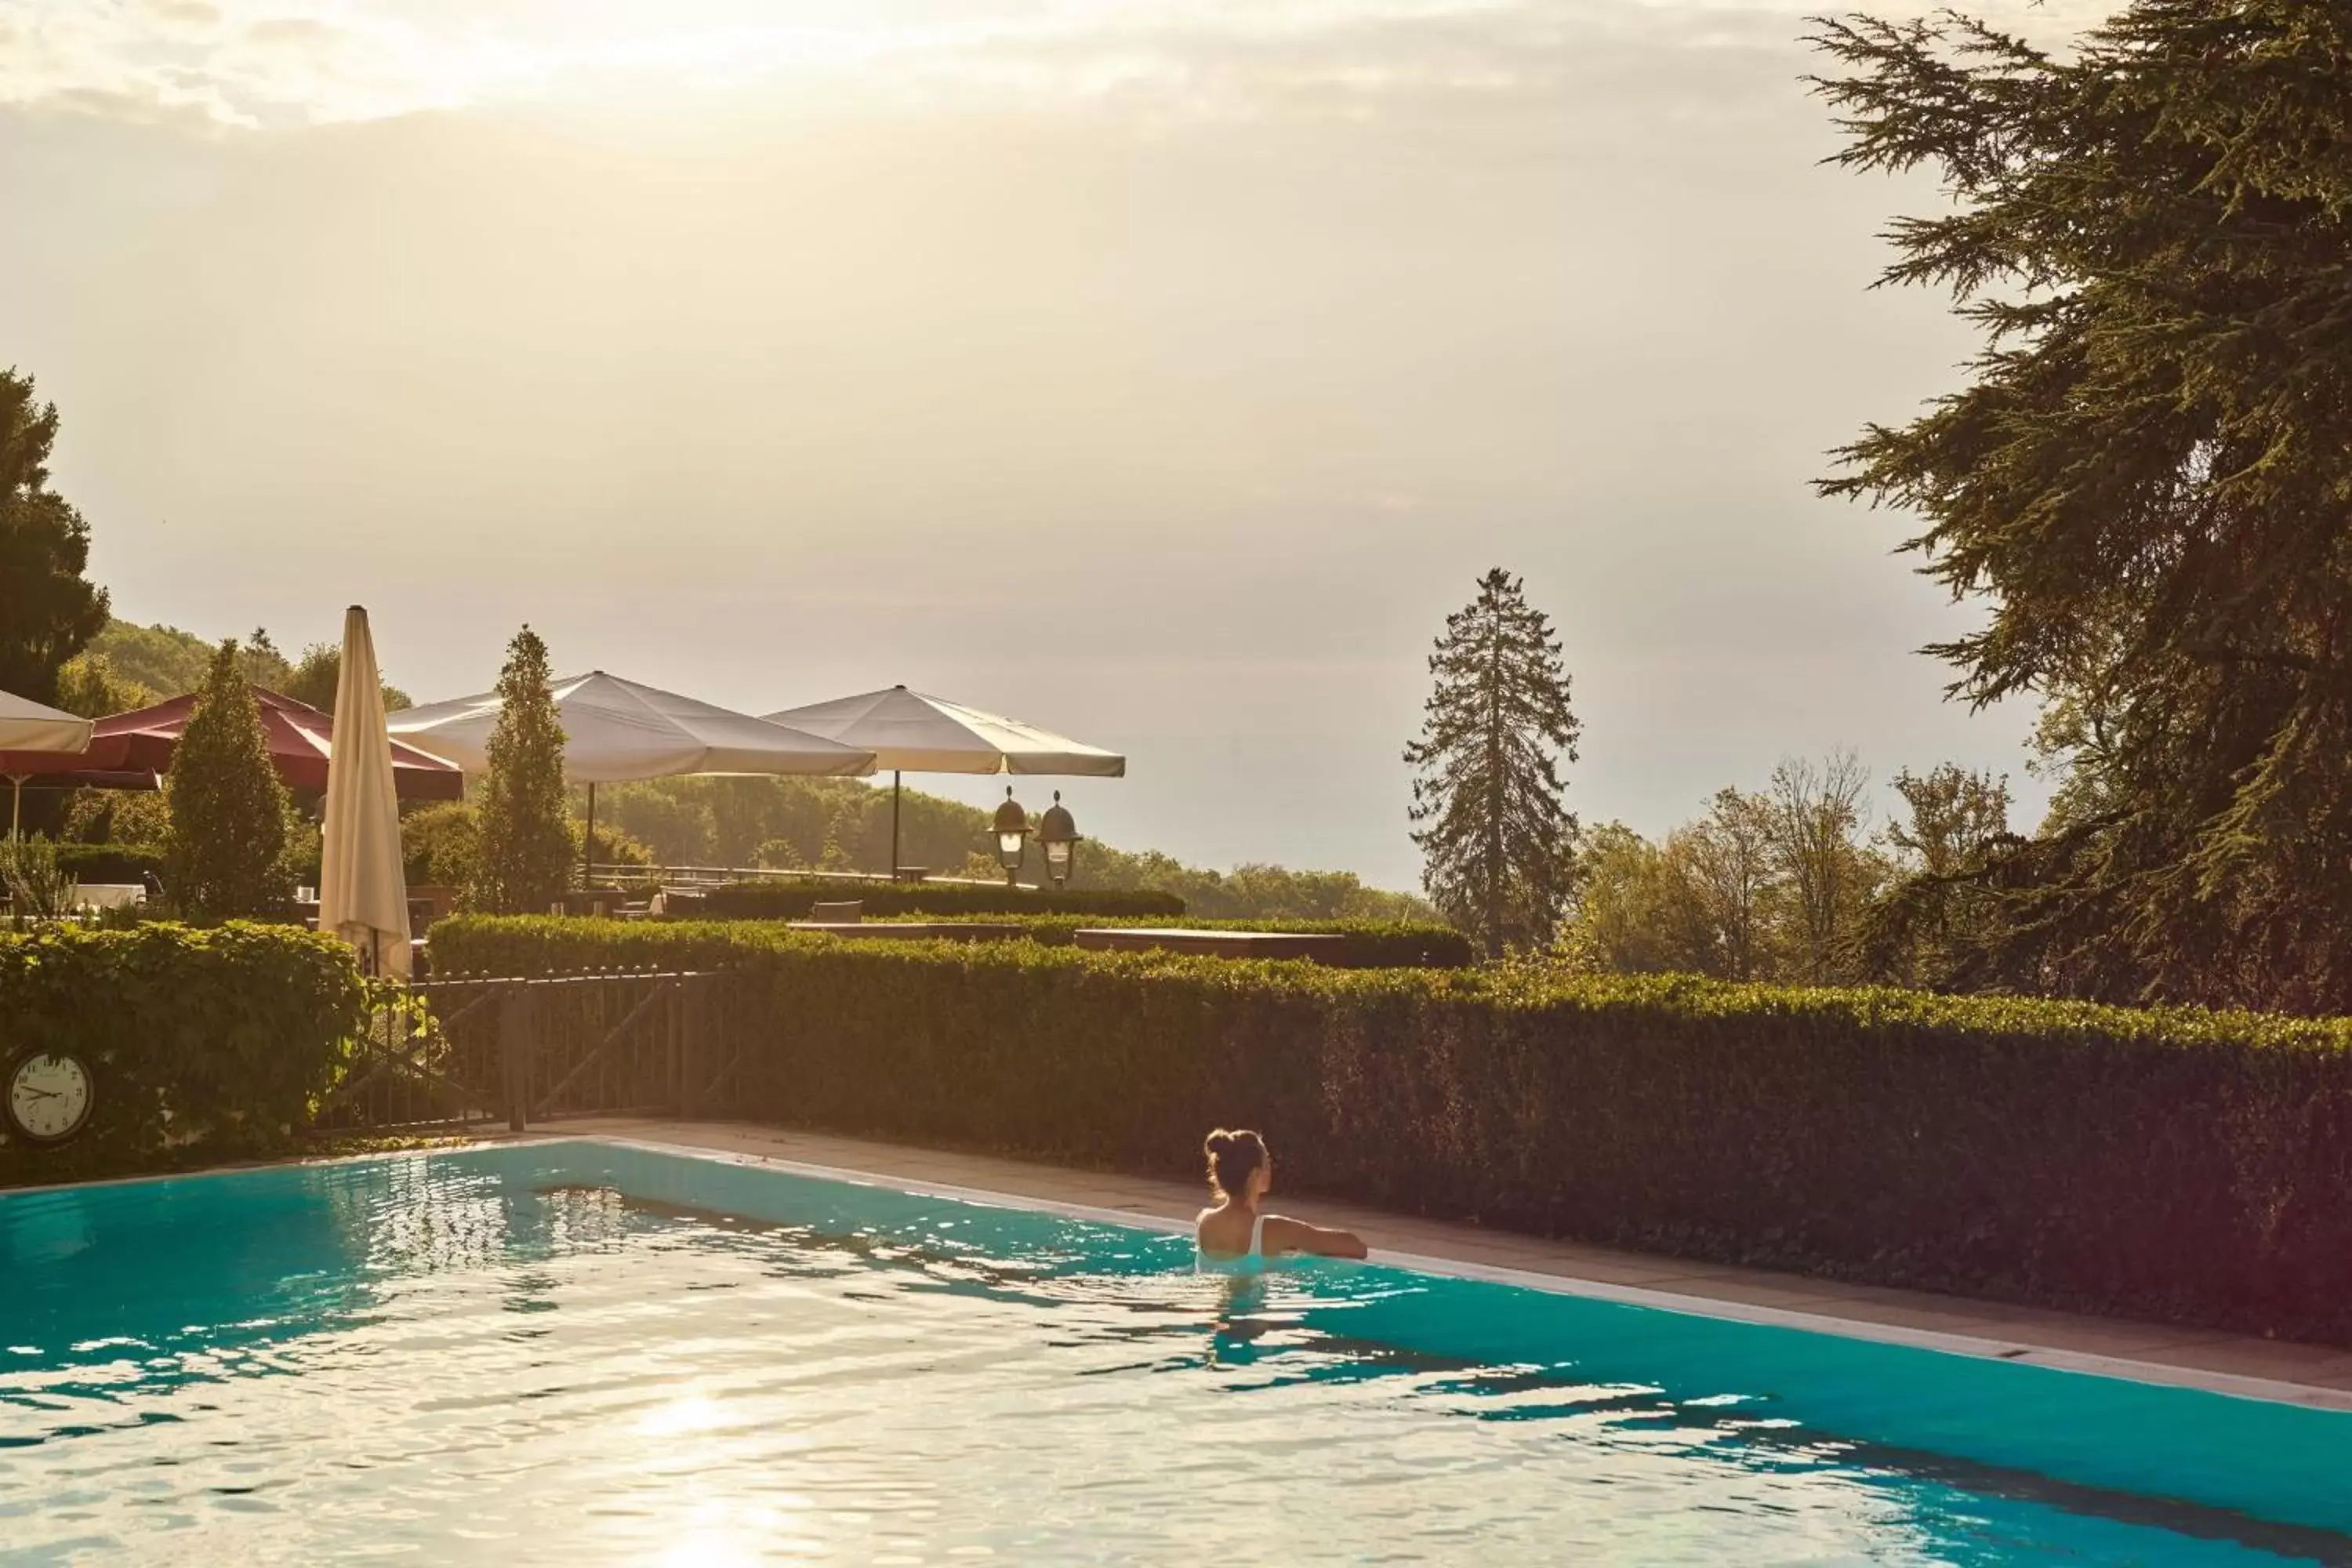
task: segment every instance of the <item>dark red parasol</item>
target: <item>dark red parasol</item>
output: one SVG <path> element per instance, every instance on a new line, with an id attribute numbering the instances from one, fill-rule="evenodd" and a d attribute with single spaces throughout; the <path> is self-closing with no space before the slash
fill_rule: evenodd
<path id="1" fill-rule="evenodd" d="M 89 750 L 75 754 L 0 751 L 0 774 L 31 783 L 50 783 L 49 775 L 80 775 L 54 781 L 108 785 L 107 774 L 150 776 L 166 772 L 197 697 L 190 694 L 96 721 Z M 274 692 L 256 687 L 254 692 L 273 766 L 285 784 L 295 789 L 324 791 L 333 721 L 329 714 Z M 460 799 L 463 775 L 455 764 L 394 740 L 392 743 L 395 791 L 399 798 L 415 800 Z"/>

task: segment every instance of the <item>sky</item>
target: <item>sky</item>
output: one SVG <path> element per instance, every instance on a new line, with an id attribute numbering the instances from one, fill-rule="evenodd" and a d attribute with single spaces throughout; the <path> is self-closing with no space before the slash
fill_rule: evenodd
<path id="1" fill-rule="evenodd" d="M 1082 833 L 1214 866 L 1267 860 L 1415 885 L 1402 750 L 1419 727 L 1430 642 L 1490 566 L 1510 569 L 1559 629 L 1584 732 L 1568 797 L 1583 818 L 1665 831 L 1722 785 L 1759 786 L 1779 759 L 1851 746 L 1879 777 L 1949 760 L 2011 774 L 2028 826 L 2042 796 L 2022 768 L 2029 708 L 1969 712 L 1919 647 L 1977 621 L 1895 551 L 1915 521 L 1814 495 L 1831 448 L 1959 384 L 1973 342 L 1933 295 L 1873 289 L 1890 216 L 1934 207 L 1933 186 L 1822 167 L 1836 135 L 1806 88 L 1805 5 L 1732 0 L 0 0 L 0 362 L 33 374 L 64 420 L 52 479 L 93 525 L 92 569 L 122 616 L 221 637 L 265 625 L 285 648 L 336 637 L 344 604 L 368 605 L 387 677 L 425 701 L 486 689 L 520 623 L 542 633 L 562 672 L 599 668 L 755 712 L 901 682 L 1127 752 L 1129 777 L 1066 785 Z M 2057 40 L 2105 8 L 2099 0 L 1983 0 L 1978 14 Z M 984 801 L 988 780 L 919 782 Z"/>

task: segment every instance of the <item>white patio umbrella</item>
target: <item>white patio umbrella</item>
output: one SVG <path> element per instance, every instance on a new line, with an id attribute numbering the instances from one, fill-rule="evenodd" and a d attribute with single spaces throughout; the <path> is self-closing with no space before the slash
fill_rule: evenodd
<path id="1" fill-rule="evenodd" d="M 899 687 L 770 713 L 766 720 L 873 752 L 876 768 L 893 772 L 892 870 L 898 870 L 900 778 L 902 772 L 1114 777 L 1125 775 L 1125 756 L 1091 746 L 1026 723 Z"/>
<path id="2" fill-rule="evenodd" d="M 327 775 L 318 928 L 348 940 L 361 952 L 371 973 L 405 976 L 411 972 L 411 938 L 392 752 L 378 669 L 365 611 L 356 605 L 347 609 Z"/>
<path id="3" fill-rule="evenodd" d="M 598 671 L 551 682 L 551 691 L 565 736 L 564 762 L 567 777 L 588 785 L 590 837 L 593 845 L 594 784 L 691 774 L 862 776 L 876 771 L 872 752 Z M 493 692 L 404 710 L 391 716 L 390 732 L 475 774 L 488 768 L 487 745 L 499 714 L 500 699 Z"/>
<path id="4" fill-rule="evenodd" d="M 93 728 L 91 721 L 0 690 L 0 752 L 14 751 L 72 754 L 89 750 Z M 26 774 L 11 771 L 8 775 L 12 784 L 11 839 L 18 836 L 22 786 Z"/>

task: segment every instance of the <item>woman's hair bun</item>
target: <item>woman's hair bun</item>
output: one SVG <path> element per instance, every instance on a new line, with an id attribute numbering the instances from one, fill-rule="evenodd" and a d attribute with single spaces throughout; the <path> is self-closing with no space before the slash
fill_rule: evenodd
<path id="1" fill-rule="evenodd" d="M 1213 1130 L 1204 1140 L 1203 1151 L 1207 1160 L 1209 1183 L 1215 1191 L 1229 1195 L 1241 1191 L 1253 1173 L 1266 1161 L 1267 1153 L 1262 1136 L 1254 1131 L 1220 1129 Z"/>

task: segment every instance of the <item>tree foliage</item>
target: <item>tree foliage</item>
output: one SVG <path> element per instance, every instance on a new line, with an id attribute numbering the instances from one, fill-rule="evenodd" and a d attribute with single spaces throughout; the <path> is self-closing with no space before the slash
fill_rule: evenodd
<path id="1" fill-rule="evenodd" d="M 1817 82 L 1849 141 L 1838 161 L 1855 169 L 1935 171 L 1949 207 L 1895 223 L 1886 281 L 1947 288 L 1986 340 L 1969 384 L 1905 426 L 1868 428 L 1825 489 L 1902 507 L 1926 521 L 1907 545 L 1953 594 L 1990 604 L 1983 629 L 1934 647 L 1958 669 L 1953 692 L 1977 704 L 2023 692 L 2050 703 L 2069 797 L 2046 829 L 1983 869 L 2005 912 L 1978 965 L 1988 983 L 2054 994 L 2352 1010 L 2352 6 L 2340 0 L 2137 0 L 2068 52 L 2051 52 L 1959 16 L 1903 25 L 1861 17 L 1822 23 L 1816 40 L 1838 72 Z"/>
<path id="2" fill-rule="evenodd" d="M 207 922 L 277 911 L 290 897 L 293 880 L 289 858 L 290 801 L 271 763 L 257 705 L 244 674 L 238 644 L 233 639 L 223 642 L 173 753 L 166 784 L 170 820 L 165 840 L 165 889 L 178 910 L 191 920 Z"/>
<path id="3" fill-rule="evenodd" d="M 599 787 L 599 823 L 614 822 L 665 864 L 884 871 L 889 852 L 890 791 L 856 779 L 729 777 L 679 777 Z M 1415 895 L 1368 887 L 1356 874 L 1247 863 L 1224 871 L 1186 864 L 1162 852 L 1125 850 L 1089 837 L 1079 848 L 1070 886 L 1078 889 L 1167 891 L 1180 896 L 1193 912 L 1208 917 L 1246 919 L 1427 921 L 1437 918 L 1430 904 Z M 940 874 L 1001 881 L 986 811 L 908 786 L 901 802 L 903 858 Z"/>
<path id="4" fill-rule="evenodd" d="M 1906 806 L 1906 816 L 1888 825 L 1884 839 L 1895 857 L 1894 879 L 1867 910 L 1862 936 L 1864 975 L 1872 980 L 1937 990 L 1985 989 L 1979 961 L 2002 938 L 2005 912 L 1985 879 L 1995 859 L 2017 842 L 2008 828 L 2008 780 L 1947 763 L 1921 775 L 1899 770 L 1891 782 Z"/>
<path id="5" fill-rule="evenodd" d="M 564 735 L 551 693 L 548 653 L 543 641 L 526 625 L 512 640 L 497 687 L 500 712 L 486 749 L 488 760 L 478 803 L 478 847 L 472 901 L 476 908 L 497 912 L 543 912 L 568 887 L 572 850 L 563 779 Z"/>
<path id="6" fill-rule="evenodd" d="M 45 704 L 56 701 L 58 671 L 98 634 L 107 622 L 108 595 L 86 579 L 90 530 L 79 511 L 49 488 L 47 465 L 59 424 L 56 406 L 37 403 L 33 380 L 12 370 L 0 371 L 0 689 Z"/>
<path id="7" fill-rule="evenodd" d="M 1817 763 L 1801 758 L 1782 762 L 1772 773 L 1768 808 L 1769 832 L 1790 904 L 1801 979 L 1815 985 L 1847 978 L 1853 968 L 1849 952 L 1864 900 L 1877 879 L 1876 868 L 1859 847 L 1869 775 L 1853 752 L 1842 751 Z"/>
<path id="8" fill-rule="evenodd" d="M 281 694 L 332 715 L 335 709 L 341 669 L 341 646 L 331 644 L 311 644 L 291 663 L 281 684 L 275 688 Z M 386 682 L 381 685 L 383 701 L 387 713 L 414 706 L 406 693 Z"/>
<path id="9" fill-rule="evenodd" d="M 1843 984 L 1866 973 L 1860 939 L 1874 896 L 1890 876 L 1888 858 L 1864 835 L 1864 798 L 1869 776 L 1850 752 L 1782 762 L 1764 791 L 1718 790 L 1700 816 L 1653 842 L 1617 822 L 1587 833 L 1579 851 L 1577 889 L 1559 931 L 1558 953 L 1573 969 L 1589 973 L 1690 973 L 1735 981 Z"/>
<path id="10" fill-rule="evenodd" d="M 144 686 L 119 676 L 106 654 L 87 650 L 63 664 L 58 676 L 55 705 L 64 710 L 92 720 L 149 705 L 156 700 L 155 694 Z"/>
<path id="11" fill-rule="evenodd" d="M 1428 664 L 1436 686 L 1426 705 L 1422 736 L 1405 749 L 1404 761 L 1417 771 L 1410 819 L 1423 826 L 1412 834 L 1425 857 L 1424 883 L 1438 908 L 1459 926 L 1476 934 L 1489 954 L 1549 942 L 1570 889 L 1577 820 L 1565 808 L 1558 760 L 1573 761 L 1580 725 L 1570 709 L 1570 681 L 1548 619 L 1525 603 L 1521 582 L 1497 567 L 1481 578 L 1476 600 L 1451 616 Z"/>
<path id="12" fill-rule="evenodd" d="M 210 665 L 213 646 L 194 634 L 165 625 L 142 626 L 110 618 L 75 665 L 93 664 L 102 660 L 111 679 L 145 694 L 110 711 L 181 695 L 201 687 Z M 242 643 L 240 656 L 248 682 L 331 713 L 340 676 L 340 644 L 307 644 L 298 659 L 288 660 L 266 629 L 257 628 Z M 413 706 L 406 693 L 386 682 L 383 689 L 387 711 Z M 65 678 L 71 679 L 75 667 L 68 666 Z"/>
<path id="13" fill-rule="evenodd" d="M 88 657 L 104 657 L 116 677 L 144 687 L 161 699 L 181 695 L 201 688 L 210 666 L 215 646 L 192 633 L 166 625 L 142 626 L 111 618 L 89 646 Z"/>

